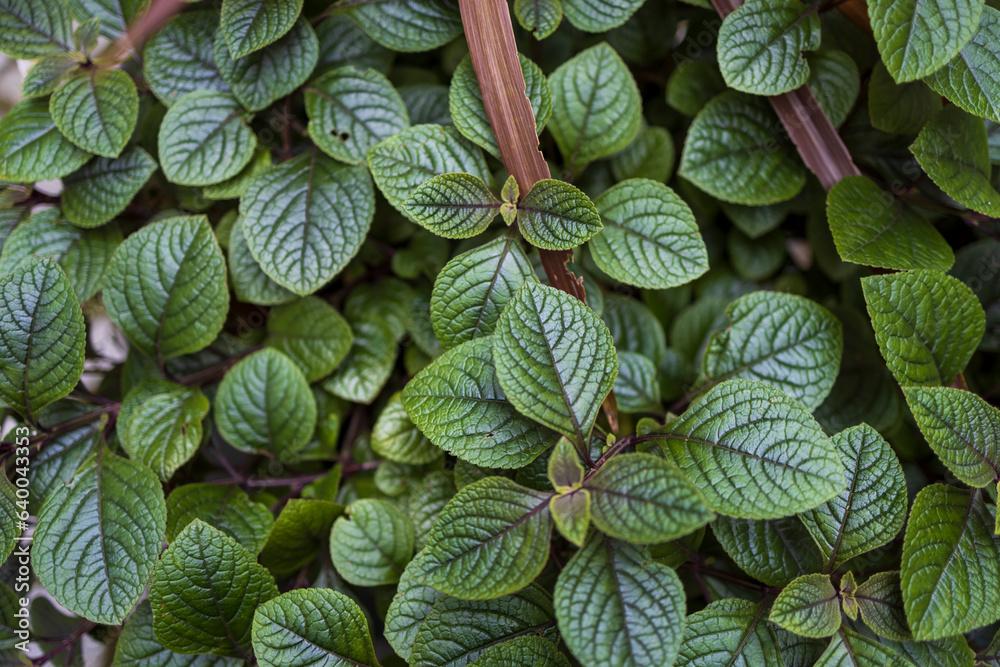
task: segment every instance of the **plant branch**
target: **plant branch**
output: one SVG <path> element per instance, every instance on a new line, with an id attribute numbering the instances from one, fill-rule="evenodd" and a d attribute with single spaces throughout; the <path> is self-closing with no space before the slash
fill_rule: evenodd
<path id="1" fill-rule="evenodd" d="M 101 57 L 101 61 L 118 62 L 124 59 L 130 51 L 134 49 L 138 50 L 146 41 L 150 37 L 166 24 L 175 14 L 179 13 L 185 5 L 185 0 L 154 0 L 146 11 L 130 25 L 128 32 L 108 48 L 106 52 Z"/>

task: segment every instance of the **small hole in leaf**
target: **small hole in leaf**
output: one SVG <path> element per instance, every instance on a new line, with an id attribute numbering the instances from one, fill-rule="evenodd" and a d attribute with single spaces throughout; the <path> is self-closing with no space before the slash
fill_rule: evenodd
<path id="1" fill-rule="evenodd" d="M 343 131 L 339 132 L 334 128 L 330 133 L 337 138 L 343 143 L 350 139 L 350 133 Z"/>

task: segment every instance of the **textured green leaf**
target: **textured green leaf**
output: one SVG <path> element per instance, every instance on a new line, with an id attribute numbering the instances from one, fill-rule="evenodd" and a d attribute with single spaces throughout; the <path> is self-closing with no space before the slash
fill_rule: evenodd
<path id="1" fill-rule="evenodd" d="M 991 166 L 985 126 L 980 118 L 969 114 L 953 105 L 949 105 L 936 114 L 924 127 L 911 147 L 911 151 L 923 169 L 944 192 L 960 203 L 978 212 L 995 217 L 1000 216 L 1000 195 L 990 182 Z"/>
<path id="2" fill-rule="evenodd" d="M 672 569 L 649 560 L 637 547 L 605 538 L 595 538 L 575 554 L 559 575 L 555 590 L 554 604 L 561 634 L 576 658 L 587 667 L 610 665 L 629 667 L 671 665 L 677 656 L 684 630 L 685 599 L 681 582 Z"/>
<path id="3" fill-rule="evenodd" d="M 650 413 L 658 413 L 662 411 L 662 407 L 657 367 L 648 357 L 634 352 L 623 351 L 618 353 L 619 363 L 619 372 L 615 380 L 614 389 L 616 403 L 619 412 L 627 414 Z"/>
<path id="4" fill-rule="evenodd" d="M 913 81 L 939 69 L 955 56 L 977 31 L 984 0 L 901 0 L 873 0 L 868 8 L 872 29 L 885 65 L 895 80 L 899 82 Z"/>
<path id="5" fill-rule="evenodd" d="M 39 512 L 32 553 L 32 565 L 41 582 L 57 601 L 72 612 L 99 623 L 120 624 L 141 596 L 160 551 L 164 536 L 166 508 L 159 480 L 144 466 L 99 449 L 95 461 L 78 471 L 70 484 L 56 488 L 48 497 Z"/>
<path id="6" fill-rule="evenodd" d="M 143 75 L 154 94 L 164 105 L 169 106 L 185 94 L 198 90 L 228 91 L 228 87 L 220 74 L 214 58 L 214 45 L 219 15 L 213 11 L 194 11 L 181 14 L 174 18 L 150 39 L 143 51 Z"/>
<path id="7" fill-rule="evenodd" d="M 899 642 L 888 640 L 882 640 L 883 644 L 891 648 L 915 665 L 937 665 L 941 667 L 973 667 L 976 658 L 975 653 L 964 636 L 957 635 L 937 640 L 916 642 L 912 641 Z"/>
<path id="8" fill-rule="evenodd" d="M 431 178 L 417 187 L 404 203 L 405 210 L 411 218 L 430 231 L 442 237 L 456 239 L 473 237 L 485 231 L 500 209 L 500 203 L 481 178 L 467 173 L 446 173 Z"/>
<path id="9" fill-rule="evenodd" d="M 605 305 L 602 315 L 603 320 L 610 330 L 617 349 L 639 353 L 651 360 L 656 364 L 660 363 L 667 352 L 665 342 L 666 336 L 660 323 L 650 309 L 638 300 L 610 293 L 604 296 Z"/>
<path id="10" fill-rule="evenodd" d="M 288 577 L 294 575 L 305 565 L 314 560 L 321 551 L 325 550 L 334 520 L 344 511 L 344 506 L 322 499 L 291 498 L 282 509 L 269 533 L 260 556 L 260 562 L 277 577 Z"/>
<path id="11" fill-rule="evenodd" d="M 499 159 L 501 154 L 483 102 L 482 94 L 471 58 L 467 56 L 458 65 L 453 73 L 449 93 L 449 111 L 456 127 L 464 136 Z M 530 102 L 535 120 L 536 134 L 541 132 L 552 113 L 552 96 L 548 81 L 540 67 L 523 55 L 518 53 L 519 62 L 525 82 L 525 94 Z"/>
<path id="12" fill-rule="evenodd" d="M 164 481 L 168 481 L 178 469 L 194 456 L 202 441 L 203 429 L 202 421 L 208 413 L 210 405 L 208 398 L 196 387 L 186 387 L 170 382 L 153 380 L 142 384 L 129 392 L 122 407 L 117 431 L 123 448 L 132 460 L 148 466 Z"/>
<path id="13" fill-rule="evenodd" d="M 530 664 L 539 667 L 569 667 L 569 663 L 566 658 L 551 641 L 541 637 L 529 635 L 519 637 L 491 646 L 482 652 L 478 658 L 470 664 L 480 667 L 513 667 Z"/>
<path id="14" fill-rule="evenodd" d="M 350 65 L 362 69 L 370 68 L 387 75 L 394 57 L 394 53 L 372 40 L 351 18 L 344 15 L 334 14 L 315 26 L 320 48 L 319 57 L 316 72 L 321 74 L 331 70 Z"/>
<path id="15" fill-rule="evenodd" d="M 508 399 L 524 415 L 581 443 L 586 442 L 602 402 L 613 386 L 618 364 L 611 335 L 593 311 L 570 295 L 550 287 L 526 282 L 505 308 L 498 322 L 493 344 L 493 352 L 499 383 Z"/>
<path id="16" fill-rule="evenodd" d="M 690 117 L 695 117 L 708 101 L 727 89 L 714 58 L 712 62 L 705 60 L 686 60 L 678 64 L 669 77 L 667 84 L 667 102 L 673 108 Z"/>
<path id="17" fill-rule="evenodd" d="M 50 110 L 54 123 L 65 136 L 82 149 L 102 156 L 114 158 L 120 154 L 132 133 L 138 117 L 139 103 L 137 90 L 129 75 L 122 71 L 93 69 L 73 77 L 59 87 L 50 98 Z"/>
<path id="18" fill-rule="evenodd" d="M 954 256 L 947 242 L 933 226 L 903 202 L 894 198 L 865 176 L 847 176 L 838 182 L 830 191 L 827 198 L 827 216 L 838 253 L 846 261 L 858 264 L 905 270 L 915 269 L 948 270 L 954 262 Z"/>
<path id="19" fill-rule="evenodd" d="M 730 92 L 714 97 L 699 112 L 688 131 L 678 173 L 712 196 L 727 202 L 755 206 L 776 203 L 790 199 L 799 193 L 805 184 L 806 172 L 791 143 L 780 139 L 780 124 L 766 99 Z"/>
<path id="20" fill-rule="evenodd" d="M 584 485 L 592 497 L 591 511 L 594 524 L 599 530 L 614 538 L 644 544 L 670 541 L 692 532 L 709 522 L 713 517 L 706 504 L 703 494 L 672 466 L 662 459 L 651 455 L 638 453 L 618 456 L 609 460 Z"/>
<path id="21" fill-rule="evenodd" d="M 661 289 L 684 284 L 703 274 L 708 268 L 707 252 L 693 214 L 687 204 L 667 186 L 645 179 L 631 179 L 618 184 L 604 193 L 594 202 L 605 228 L 591 240 L 590 247 L 597 265 L 612 278 L 645 288 Z"/>
<path id="22" fill-rule="evenodd" d="M 963 370 L 982 338 L 985 327 L 985 315 L 974 293 L 957 279 L 938 273 L 915 271 L 862 278 L 862 288 L 880 348 L 889 368 L 901 385 L 950 385 L 957 374 Z"/>
<path id="23" fill-rule="evenodd" d="M 138 193 L 157 169 L 156 161 L 140 147 L 134 146 L 125 149 L 117 159 L 98 157 L 63 179 L 64 187 L 61 200 L 62 209 L 67 219 L 77 226 L 88 228 L 102 225 L 121 213 Z"/>
<path id="24" fill-rule="evenodd" d="M 832 640 L 829 646 L 813 667 L 914 667 L 913 663 L 905 659 L 888 647 L 881 644 L 875 640 L 856 633 L 846 628 L 842 628 Z"/>
<path id="25" fill-rule="evenodd" d="M 412 523 L 404 512 L 388 501 L 373 499 L 361 499 L 347 507 L 347 516 L 338 518 L 333 527 L 330 546 L 332 561 L 341 577 L 350 583 L 360 586 L 372 586 L 396 583 L 413 554 L 414 534 Z"/>
<path id="26" fill-rule="evenodd" d="M 203 187 L 202 193 L 206 199 L 222 200 L 229 199 L 237 199 L 246 194 L 248 187 L 255 178 L 272 166 L 274 160 L 269 150 L 258 145 L 250 162 L 235 176 L 219 183 Z"/>
<path id="27" fill-rule="evenodd" d="M 757 95 L 778 95 L 795 89 L 806 83 L 811 69 L 801 52 L 817 50 L 820 44 L 820 23 L 818 14 L 795 0 L 748 0 L 725 18 L 718 34 L 719 65 L 723 77 L 728 86 L 740 91 Z"/>
<path id="28" fill-rule="evenodd" d="M 778 230 L 756 238 L 750 238 L 737 228 L 733 228 L 727 236 L 726 249 L 735 273 L 746 281 L 760 282 L 765 280 L 781 268 L 785 262 L 786 246 L 785 235 Z"/>
<path id="29" fill-rule="evenodd" d="M 170 182 L 182 185 L 208 185 L 221 182 L 237 175 L 253 157 L 256 138 L 245 121 L 245 112 L 231 93 L 203 90 L 198 90 L 184 95 L 173 103 L 161 122 L 158 141 L 160 164 L 165 176 Z"/>
<path id="30" fill-rule="evenodd" d="M 320 149 L 335 159 L 354 164 L 364 163 L 368 149 L 376 144 L 409 127 L 409 116 L 402 99 L 394 87 L 384 75 L 372 69 L 361 70 L 354 67 L 342 67 L 311 81 L 305 91 L 306 109 L 310 119 L 308 132 Z"/>
<path id="31" fill-rule="evenodd" d="M 1000 411 L 975 394 L 962 389 L 947 387 L 904 387 L 903 391 L 916 421 L 924 437 L 941 460 L 958 479 L 971 486 L 984 487 L 993 485 L 1000 476 Z"/>
<path id="32" fill-rule="evenodd" d="M 261 49 L 238 58 L 234 57 L 226 40 L 218 39 L 214 41 L 214 60 L 223 79 L 242 106 L 251 111 L 259 111 L 293 92 L 310 77 L 318 61 L 319 49 L 318 40 L 308 21 L 301 17 L 286 34 Z"/>
<path id="33" fill-rule="evenodd" d="M 15 488 L 8 480 L 5 474 L 0 474 L 0 518 L 2 518 L 2 526 L 0 526 L 0 561 L 6 561 L 16 545 L 22 531 L 22 526 L 20 522 L 21 511 L 18 506 L 18 498 Z M 25 521 L 28 516 L 26 512 L 23 516 Z"/>
<path id="34" fill-rule="evenodd" d="M 789 583 L 776 598 L 769 615 L 770 621 L 798 635 L 808 637 L 827 637 L 833 635 L 841 627 L 841 614 L 839 594 L 827 574 L 811 574 L 799 578 Z"/>
<path id="35" fill-rule="evenodd" d="M 903 545 L 901 580 L 906 616 L 916 640 L 931 640 L 966 632 L 1000 619 L 1000 608 L 990 602 L 1000 597 L 1000 538 L 993 536 L 992 508 L 986 505 L 979 491 L 961 489 L 940 483 L 922 488 L 913 503 Z"/>
<path id="36" fill-rule="evenodd" d="M 184 655 L 173 652 L 163 647 L 154 634 L 152 609 L 148 600 L 144 600 L 136 607 L 125 624 L 115 646 L 113 667 L 238 667 L 240 663 L 235 659 L 207 654 L 197 655 Z"/>
<path id="37" fill-rule="evenodd" d="M 573 544 L 582 546 L 587 536 L 591 520 L 591 494 L 588 490 L 579 489 L 554 496 L 549 500 L 549 509 L 552 515 L 554 523 L 560 534 Z"/>
<path id="38" fill-rule="evenodd" d="M 799 576 L 820 571 L 825 563 L 802 522 L 794 516 L 770 520 L 734 519 L 727 517 L 719 517 L 711 524 L 713 533 L 720 544 L 737 566 L 752 577 L 774 587 L 783 587 Z"/>
<path id="39" fill-rule="evenodd" d="M 407 510 L 414 525 L 415 539 L 415 547 L 418 551 L 422 550 L 426 543 L 426 539 L 438 515 L 447 503 L 456 493 L 453 471 L 434 471 L 424 476 L 422 480 L 412 490 L 407 503 Z"/>
<path id="40" fill-rule="evenodd" d="M 895 641 L 908 641 L 913 639 L 906 620 L 899 570 L 874 574 L 865 582 L 859 586 L 854 596 L 862 619 L 867 626 L 880 636 Z"/>
<path id="41" fill-rule="evenodd" d="M 615 51 L 604 42 L 583 51 L 557 68 L 550 77 L 553 100 L 553 113 L 549 126 L 570 173 L 585 164 L 623 148 L 630 143 L 640 128 L 642 117 L 642 102 L 634 80 L 628 68 Z"/>
<path id="42" fill-rule="evenodd" d="M 563 11 L 560 0 L 515 0 L 514 7 L 514 14 L 522 28 L 532 33 L 535 39 L 542 40 L 553 34 L 558 27 L 562 19 Z"/>
<path id="43" fill-rule="evenodd" d="M 943 107 L 940 96 L 936 94 L 921 80 L 899 84 L 894 81 L 883 64 L 879 61 L 873 69 L 868 88 L 868 108 L 872 126 L 879 130 L 895 134 L 917 134 L 928 120 Z"/>
<path id="44" fill-rule="evenodd" d="M 425 464 L 442 457 L 442 451 L 423 435 L 409 418 L 398 393 L 395 393 L 390 399 L 376 421 L 371 434 L 371 445 L 374 452 L 384 458 L 394 461 L 411 464 Z M 449 411 L 448 418 L 453 420 L 455 415 Z"/>
<path id="45" fill-rule="evenodd" d="M 46 98 L 23 99 L 0 119 L 0 179 L 17 183 L 27 183 L 59 178 L 73 172 L 90 159 L 91 154 L 79 148 L 67 139 L 57 128 L 49 111 L 49 102 Z"/>
<path id="46" fill-rule="evenodd" d="M 712 383 L 735 377 L 767 382 L 802 402 L 810 409 L 818 407 L 830 392 L 838 373 L 843 344 L 842 325 L 831 313 L 813 301 L 791 294 L 759 291 L 742 296 L 727 307 L 726 314 L 731 323 L 730 327 L 713 335 L 703 358 L 703 373 Z"/>
<path id="47" fill-rule="evenodd" d="M 730 665 L 734 667 L 783 667 L 785 663 L 779 651 L 774 633 L 764 622 L 764 604 L 735 599 L 725 599 L 711 603 L 703 610 L 688 616 L 683 643 L 676 663 L 677 667 L 716 667 L 720 665 Z"/>
<path id="48" fill-rule="evenodd" d="M 68 4 L 71 12 L 76 19 L 83 22 L 94 17 L 99 20 L 101 34 L 111 38 L 116 38 L 125 33 L 129 25 L 147 5 L 147 0 L 69 0 Z"/>
<path id="49" fill-rule="evenodd" d="M 600 33 L 608 31 L 625 23 L 643 5 L 643 0 L 562 0 L 562 9 L 566 17 L 573 26 L 585 32 Z"/>
<path id="50" fill-rule="evenodd" d="M 452 121 L 448 107 L 448 87 L 443 85 L 427 83 L 399 86 L 398 91 L 406 106 L 410 117 L 411 125 L 426 124 L 451 125 Z"/>
<path id="51" fill-rule="evenodd" d="M 85 327 L 82 312 L 63 271 L 51 260 L 38 260 L 22 266 L 0 277 L 0 346 L 0 399 L 32 421 L 46 405 L 67 395 L 75 387 L 83 371 L 85 347 Z"/>
<path id="52" fill-rule="evenodd" d="M 380 44 L 395 51 L 410 52 L 430 50 L 447 43 L 463 32 L 457 5 L 449 0 L 385 0 L 377 3 L 363 3 L 350 7 L 349 14 L 371 38 Z"/>
<path id="53" fill-rule="evenodd" d="M 241 58 L 274 42 L 291 30 L 304 6 L 302 0 L 223 0 L 219 28 L 234 58 Z"/>
<path id="54" fill-rule="evenodd" d="M 537 492 L 500 477 L 490 477 L 464 487 L 441 512 L 428 537 L 421 581 L 449 595 L 466 599 L 484 599 L 495 598 L 522 589 L 534 580 L 542 570 L 548 557 L 552 520 L 548 508 L 550 494 Z"/>
<path id="55" fill-rule="evenodd" d="M 417 581 L 426 555 L 421 551 L 412 559 L 401 576 L 394 596 L 386 613 L 384 635 L 397 654 L 405 660 L 410 660 L 415 639 L 424 621 L 432 611 L 435 603 L 446 597 L 434 589 Z"/>
<path id="56" fill-rule="evenodd" d="M 31 510 L 37 514 L 38 509 L 52 491 L 60 487 L 69 485 L 77 470 L 94 454 L 102 443 L 103 431 L 106 421 L 98 420 L 47 439 L 44 447 L 32 457 L 30 474 L 31 488 Z M 50 427 L 92 411 L 94 408 L 68 398 L 52 405 L 45 410 L 39 420 L 41 426 Z"/>
<path id="57" fill-rule="evenodd" d="M 96 230 L 82 230 L 67 223 L 59 217 L 59 209 L 45 209 L 34 214 L 29 220 L 14 228 L 3 245 L 3 251 L 0 255 L 0 274 L 8 273 L 18 267 L 37 259 L 50 257 L 60 264 L 74 290 L 77 300 L 83 303 L 95 295 L 101 288 L 106 267 L 123 238 L 117 225 L 108 225 Z"/>
<path id="58" fill-rule="evenodd" d="M 164 647 L 175 652 L 188 654 L 203 653 L 248 658 L 251 644 L 251 627 L 255 608 L 279 594 L 273 579 L 266 569 L 256 563 L 254 556 L 225 534 L 199 520 L 195 520 L 179 534 L 163 554 L 153 573 L 149 589 L 149 597 L 154 613 L 154 629 L 156 638 Z"/>
<path id="59" fill-rule="evenodd" d="M 323 384 L 324 389 L 337 396 L 346 400 L 369 404 L 376 398 L 395 367 L 398 350 L 398 342 L 402 334 L 395 332 L 390 324 L 378 316 L 367 316 L 347 319 L 354 334 L 354 343 L 346 359 Z"/>
<path id="60" fill-rule="evenodd" d="M 480 149 L 460 135 L 454 128 L 437 125 L 416 125 L 383 141 L 369 149 L 367 159 L 372 175 L 379 189 L 389 202 L 399 211 L 406 214 L 405 202 L 414 190 L 430 178 L 440 174 L 464 172 L 478 177 L 489 185 L 493 181 Z"/>
<path id="61" fill-rule="evenodd" d="M 670 133 L 663 127 L 644 127 L 626 147 L 609 158 L 612 174 L 616 180 L 621 181 L 632 178 L 646 178 L 660 182 L 668 181 L 673 172 L 675 161 L 675 146 Z"/>
<path id="62" fill-rule="evenodd" d="M 834 498 L 812 510 L 802 513 L 800 517 L 821 550 L 827 562 L 826 571 L 832 571 L 850 559 L 886 544 L 897 536 L 905 521 L 907 501 L 903 470 L 889 444 L 870 426 L 863 424 L 838 433 L 831 439 L 839 454 L 847 473 L 847 488 Z"/>
<path id="63" fill-rule="evenodd" d="M 143 227 L 125 240 L 113 257 L 105 275 L 104 302 L 109 314 L 133 345 L 147 355 L 160 361 L 201 350 L 212 342 L 221 329 L 228 309 L 229 298 L 225 277 L 225 260 L 205 216 L 189 216 L 166 219 Z M 170 262 L 162 262 L 164 257 L 175 258 Z"/>
<path id="64" fill-rule="evenodd" d="M 206 483 L 180 485 L 172 491 L 167 499 L 167 513 L 166 538 L 168 542 L 174 542 L 187 526 L 196 520 L 203 522 L 237 541 L 240 545 L 253 554 L 260 553 L 275 521 L 266 505 L 252 501 L 243 490 L 234 486 Z"/>
<path id="65" fill-rule="evenodd" d="M 70 15 L 63 3 L 58 0 L 4 0 L 0 6 L 0 50 L 13 58 L 32 59 L 49 54 L 73 50 L 70 45 L 72 28 Z"/>
<path id="66" fill-rule="evenodd" d="M 358 251 L 369 229 L 374 213 L 374 194 L 369 177 L 363 168 L 339 164 L 317 151 L 312 150 L 265 172 L 252 181 L 240 203 L 240 211 L 244 216 L 243 233 L 252 254 L 270 279 L 301 296 L 315 292 L 340 272 Z"/>
<path id="67" fill-rule="evenodd" d="M 824 50 L 809 55 L 807 59 L 809 63 L 810 73 L 807 83 L 823 110 L 829 118 L 834 127 L 838 127 L 844 123 L 858 98 L 860 90 L 860 75 L 857 65 L 851 56 L 843 51 L 835 50 Z"/>
<path id="68" fill-rule="evenodd" d="M 315 401 L 305 376 L 290 358 L 276 350 L 265 348 L 243 359 L 228 371 L 219 386 L 215 401 L 215 419 L 220 435 L 236 448 L 246 452 L 265 453 L 284 461 L 291 460 L 309 441 L 315 428 L 317 416 Z"/>
<path id="69" fill-rule="evenodd" d="M 49 95 L 64 81 L 70 76 L 78 72 L 81 64 L 69 53 L 58 53 L 45 56 L 36 62 L 25 75 L 22 83 L 21 94 L 22 98 L 39 97 Z"/>
<path id="70" fill-rule="evenodd" d="M 835 449 L 803 405 L 767 384 L 733 378 L 713 387 L 679 419 L 669 424 L 663 443 L 665 451 L 706 495 L 709 507 L 722 514 L 739 518 L 775 518 L 810 509 L 832 498 L 844 488 L 844 470 Z"/>
<path id="71" fill-rule="evenodd" d="M 926 82 L 936 91 L 964 110 L 977 116 L 1000 122 L 1000 35 L 1000 10 L 984 5 L 978 30 L 949 63 L 926 78 Z"/>
<path id="72" fill-rule="evenodd" d="M 553 179 L 543 179 L 534 184 L 531 190 L 517 203 L 517 218 L 519 229 L 526 240 L 536 247 L 552 250 L 567 250 L 583 243 L 603 229 L 599 213 L 586 194 L 568 183 Z"/>
<path id="73" fill-rule="evenodd" d="M 279 305 L 295 301 L 299 296 L 275 282 L 267 275 L 250 252 L 243 231 L 243 218 L 239 217 L 233 226 L 229 243 L 229 272 L 233 285 L 233 291 L 239 301 L 262 305 Z"/>
<path id="74" fill-rule="evenodd" d="M 268 337 L 267 345 L 282 352 L 298 365 L 310 383 L 330 374 L 349 352 L 353 338 L 350 327 L 344 318 L 323 299 L 310 296 L 287 305 L 279 306 L 271 310 L 267 322 Z"/>

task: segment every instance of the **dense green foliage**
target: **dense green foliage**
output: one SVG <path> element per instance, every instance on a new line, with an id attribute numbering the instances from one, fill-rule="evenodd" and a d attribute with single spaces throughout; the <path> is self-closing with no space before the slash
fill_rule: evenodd
<path id="1" fill-rule="evenodd" d="M 809 667 L 1000 667 L 1000 132 L 1000 1 L 867 0 L 868 24 L 847 18 L 857 1 L 746 0 L 722 20 L 708 0 L 511 0 L 517 58 L 550 177 L 519 181 L 499 132 L 454 0 L 233 0 L 181 3 L 172 16 L 160 0 L 0 0 L 0 51 L 30 64 L 19 100 L 0 120 L 0 562 L 0 663 L 176 667 L 273 666 Z M 805 86 L 835 145 L 842 141 L 855 165 L 823 185 L 776 97 Z M 586 301 L 569 293 L 579 277 Z"/>

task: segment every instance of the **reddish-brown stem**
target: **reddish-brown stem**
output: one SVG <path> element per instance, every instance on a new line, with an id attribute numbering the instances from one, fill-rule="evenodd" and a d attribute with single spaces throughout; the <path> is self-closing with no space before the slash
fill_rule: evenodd
<path id="1" fill-rule="evenodd" d="M 124 59 L 131 50 L 140 48 L 146 41 L 150 37 L 167 23 L 175 14 L 179 13 L 186 4 L 184 0 L 154 0 L 147 10 L 136 19 L 129 28 L 127 33 L 112 45 L 108 49 L 101 57 L 100 61 L 118 62 Z"/>

